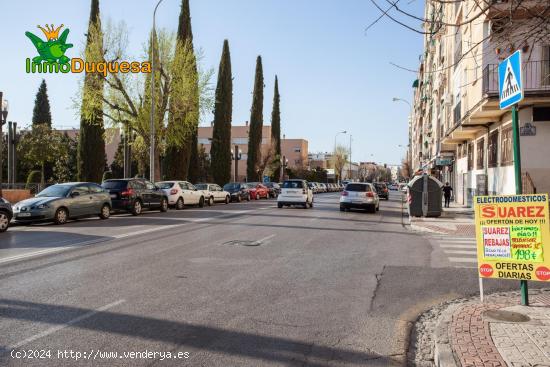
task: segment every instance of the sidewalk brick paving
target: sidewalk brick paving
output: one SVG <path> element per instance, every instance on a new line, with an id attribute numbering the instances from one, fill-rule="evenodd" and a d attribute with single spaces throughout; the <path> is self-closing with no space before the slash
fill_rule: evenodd
<path id="1" fill-rule="evenodd" d="M 519 306 L 519 295 L 495 296 L 489 303 L 469 303 L 461 307 L 454 312 L 449 328 L 449 334 L 452 348 L 458 362 L 464 367 L 483 367 L 487 366 L 496 367 L 505 366 L 516 367 L 543 366 L 550 367 L 550 299 L 548 292 L 532 297 L 532 307 Z M 531 320 L 525 323 L 502 322 L 494 320 L 488 320 L 483 316 L 484 312 L 498 309 L 517 312 L 528 316 Z"/>

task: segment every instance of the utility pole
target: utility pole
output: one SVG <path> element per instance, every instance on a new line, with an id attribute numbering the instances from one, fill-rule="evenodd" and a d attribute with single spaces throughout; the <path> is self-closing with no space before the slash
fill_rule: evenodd
<path id="1" fill-rule="evenodd" d="M 4 93 L 0 92 L 0 198 L 2 195 L 2 185 L 3 179 L 2 174 L 3 158 L 2 154 L 3 150 L 3 126 L 6 122 L 8 113 L 8 104 L 6 100 L 3 100 L 3 94 Z"/>
<path id="2" fill-rule="evenodd" d="M 350 134 L 349 152 L 349 158 L 350 162 L 349 163 L 349 179 L 352 180 L 352 134 Z"/>
<path id="3" fill-rule="evenodd" d="M 154 40 L 156 36 L 156 29 L 155 31 L 156 23 L 156 13 L 159 6 L 163 0 L 159 0 L 154 9 L 153 16 L 153 26 L 151 38 L 151 103 L 150 126 L 150 176 L 149 178 L 151 182 L 155 182 L 155 150 L 156 152 L 155 143 L 155 126 L 154 122 L 155 108 L 155 98 L 154 94 L 155 88 L 155 49 Z"/>

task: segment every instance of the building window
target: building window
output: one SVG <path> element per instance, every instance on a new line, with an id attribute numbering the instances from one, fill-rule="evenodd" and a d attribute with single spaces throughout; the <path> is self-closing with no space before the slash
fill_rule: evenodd
<path id="1" fill-rule="evenodd" d="M 474 153 L 473 149 L 474 147 L 473 143 L 469 143 L 467 147 L 468 147 L 467 151 L 468 159 L 468 171 L 470 171 L 473 169 Z"/>
<path id="2" fill-rule="evenodd" d="M 485 145 L 485 141 L 483 137 L 482 139 L 478 140 L 476 148 L 477 148 L 477 150 L 476 169 L 483 169 L 484 167 L 484 159 Z"/>
<path id="3" fill-rule="evenodd" d="M 498 163 L 498 130 L 496 130 L 489 134 L 488 145 L 488 167 L 496 167 Z"/>
<path id="4" fill-rule="evenodd" d="M 294 152 L 298 153 L 302 152 L 301 151 L 300 147 L 294 147 Z"/>
<path id="5" fill-rule="evenodd" d="M 546 86 L 550 85 L 550 45 L 547 45 L 542 47 L 542 62 L 541 79 L 542 85 Z"/>
<path id="6" fill-rule="evenodd" d="M 198 144 L 206 145 L 210 145 L 211 143 L 209 138 L 198 138 Z"/>
<path id="7" fill-rule="evenodd" d="M 502 130 L 501 137 L 501 165 L 509 165 L 513 163 L 513 146 L 512 142 L 513 142 L 512 130 L 511 126 L 510 126 Z"/>

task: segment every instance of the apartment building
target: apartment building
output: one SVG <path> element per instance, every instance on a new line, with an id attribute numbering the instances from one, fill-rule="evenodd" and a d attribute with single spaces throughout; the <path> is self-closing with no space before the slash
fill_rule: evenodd
<path id="1" fill-rule="evenodd" d="M 550 40 L 546 23 L 540 21 L 541 17 L 550 18 L 549 7 L 546 1 L 524 0 L 520 7 L 514 6 L 518 0 L 495 0 L 484 2 L 481 9 L 478 1 L 438 2 L 426 0 L 424 52 L 420 59 L 418 79 L 414 81 L 414 107 L 410 130 L 412 169 L 427 171 L 444 181 L 449 181 L 454 187 L 455 199 L 459 204 L 471 205 L 473 196 L 483 194 L 515 194 L 514 166 L 510 110 L 500 110 L 498 104 L 498 64 L 516 50 L 522 50 L 523 81 L 525 98 L 519 104 L 519 115 L 522 170 L 524 192 L 550 192 L 550 186 L 550 135 Z"/>
<path id="2" fill-rule="evenodd" d="M 239 181 L 246 181 L 246 170 L 248 147 L 248 139 L 249 127 L 248 122 L 243 125 L 231 127 L 231 142 L 233 151 L 238 146 L 240 160 L 237 163 L 237 178 L 233 177 L 235 170 L 235 160 L 232 161 L 232 179 Z M 284 137 L 281 141 L 281 155 L 285 158 L 287 167 L 292 168 L 307 168 L 308 164 L 308 141 L 304 139 L 287 139 Z M 213 126 L 200 126 L 198 129 L 198 143 L 199 147 L 203 146 L 208 155 L 210 151 L 213 131 Z M 262 132 L 261 151 L 263 156 L 268 153 L 272 143 L 271 136 L 271 125 L 263 125 Z"/>

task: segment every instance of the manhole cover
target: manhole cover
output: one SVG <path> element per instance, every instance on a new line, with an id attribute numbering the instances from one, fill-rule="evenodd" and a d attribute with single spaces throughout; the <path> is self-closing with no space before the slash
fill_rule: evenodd
<path id="1" fill-rule="evenodd" d="M 224 245 L 228 245 L 247 246 L 258 246 L 262 243 L 259 241 L 241 240 L 232 240 L 224 243 Z"/>
<path id="2" fill-rule="evenodd" d="M 531 320 L 528 316 L 515 312 L 499 310 L 489 310 L 484 313 L 484 316 L 498 321 L 511 322 L 527 322 Z"/>

